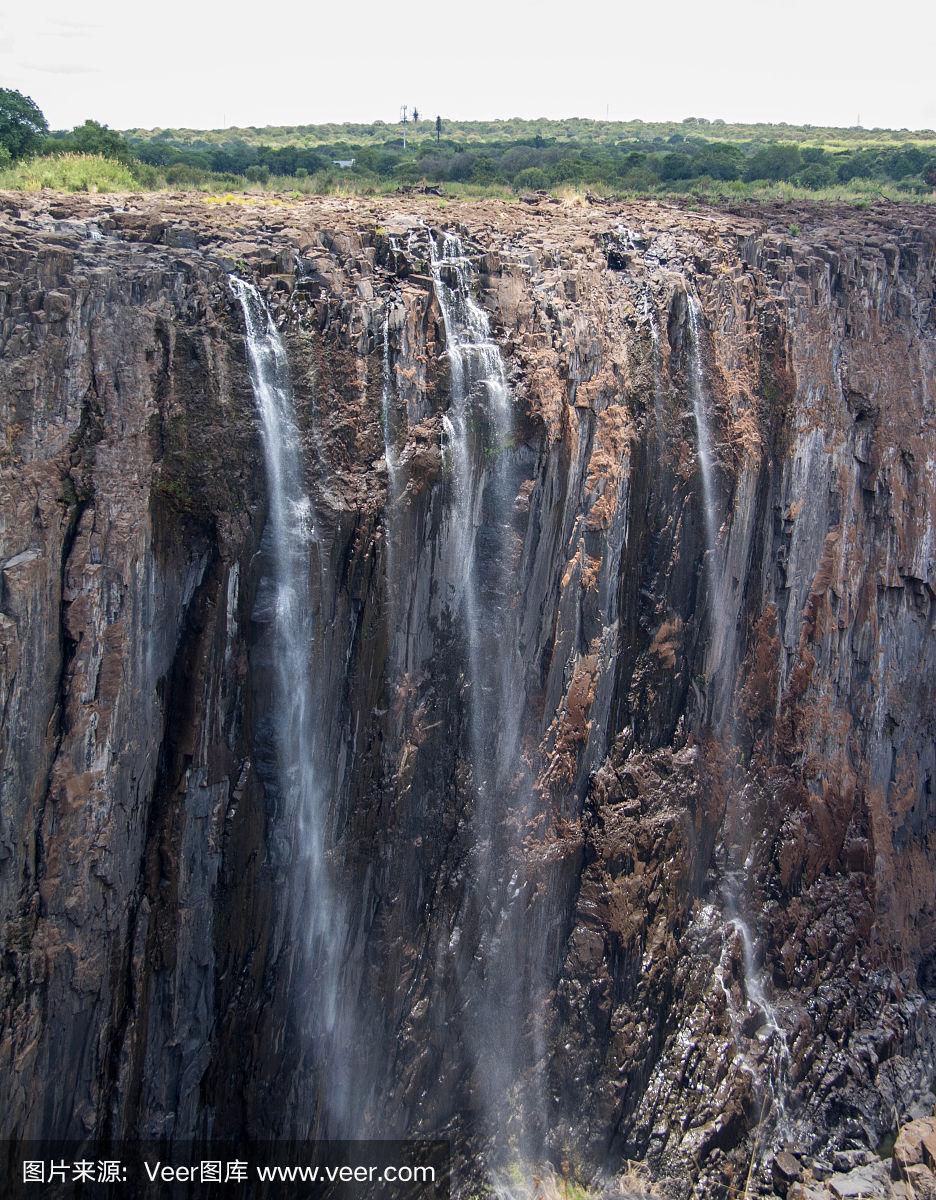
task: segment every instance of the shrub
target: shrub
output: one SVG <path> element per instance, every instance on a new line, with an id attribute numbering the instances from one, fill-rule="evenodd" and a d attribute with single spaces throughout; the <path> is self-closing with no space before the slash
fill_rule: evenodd
<path id="1" fill-rule="evenodd" d="M 797 182 L 802 186 L 814 190 L 829 186 L 834 182 L 834 173 L 831 167 L 820 163 L 812 163 L 804 168 L 797 177 Z"/>
<path id="2" fill-rule="evenodd" d="M 666 154 L 662 157 L 659 168 L 660 177 L 667 181 L 684 180 L 692 177 L 695 173 L 691 157 L 687 154 L 675 152 Z"/>
<path id="3" fill-rule="evenodd" d="M 698 174 L 714 179 L 726 181 L 738 179 L 741 174 L 742 154 L 739 148 L 732 145 L 714 143 L 705 145 L 695 156 L 695 168 Z"/>
<path id="4" fill-rule="evenodd" d="M 529 167 L 518 172 L 514 178 L 513 186 L 516 191 L 534 191 L 547 189 L 549 182 L 547 175 L 542 169 L 535 167 Z"/>
<path id="5" fill-rule="evenodd" d="M 176 163 L 165 170 L 165 178 L 168 184 L 173 185 L 198 187 L 208 179 L 208 173 L 200 167 L 184 163 Z"/>
<path id="6" fill-rule="evenodd" d="M 750 181 L 763 179 L 773 181 L 789 180 L 802 166 L 802 155 L 797 145 L 777 143 L 768 145 L 756 151 L 751 158 L 744 173 L 744 179 Z"/>

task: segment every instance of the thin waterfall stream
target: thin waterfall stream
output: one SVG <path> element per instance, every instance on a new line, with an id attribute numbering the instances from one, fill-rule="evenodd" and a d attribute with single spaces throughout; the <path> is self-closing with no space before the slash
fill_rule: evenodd
<path id="1" fill-rule="evenodd" d="M 542 1081 L 526 1082 L 525 1103 L 517 1100 L 516 1090 L 543 1040 L 533 1013 L 544 960 L 545 922 L 531 911 L 520 842 L 534 799 L 530 769 L 521 752 L 521 716 L 525 709 L 524 671 L 516 627 L 518 568 L 512 519 L 518 484 L 513 468 L 514 431 L 511 395 L 502 356 L 486 314 L 472 296 L 472 268 L 459 236 L 448 232 L 429 237 L 431 271 L 444 324 L 451 381 L 451 404 L 444 418 L 444 454 L 451 481 L 450 571 L 455 603 L 463 624 L 469 694 L 470 754 L 473 789 L 474 881 L 479 943 L 471 980 L 461 980 L 473 1010 L 468 1032 L 483 1120 L 498 1153 L 509 1143 L 514 1153 L 526 1154 L 531 1143 L 531 1125 L 543 1127 Z"/>
<path id="2" fill-rule="evenodd" d="M 767 1077 L 745 1058 L 744 1065 L 756 1083 L 766 1083 L 774 1110 L 776 1131 L 782 1134 L 785 1116 L 784 1093 L 787 1080 L 789 1053 L 786 1035 L 768 990 L 747 911 L 749 907 L 744 892 L 744 878 L 750 866 L 750 854 L 738 833 L 747 825 L 738 809 L 742 802 L 731 771 L 725 841 L 726 866 L 722 882 L 723 945 L 722 962 L 728 937 L 736 936 L 740 944 L 744 990 L 748 1002 L 762 1014 L 766 1040 Z M 714 473 L 714 454 L 702 355 L 698 297 L 687 289 L 686 295 L 689 336 L 689 387 L 695 425 L 705 533 L 705 591 L 710 633 L 705 657 L 706 677 L 711 685 L 720 671 L 733 666 L 735 629 L 726 612 L 728 599 L 718 560 L 719 515 Z M 731 750 L 737 749 L 734 718 L 715 722 L 715 732 L 723 734 Z M 739 1013 L 730 1013 L 737 1041 L 740 1026 Z M 761 1119 L 766 1115 L 766 1103 L 762 1108 Z"/>
<path id="3" fill-rule="evenodd" d="M 327 858 L 328 799 L 318 765 L 319 754 L 317 719 L 319 704 L 312 673 L 314 630 L 311 579 L 312 548 L 316 537 L 310 498 L 305 486 L 303 456 L 286 351 L 267 304 L 254 284 L 232 275 L 231 286 L 243 312 L 250 377 L 261 422 L 269 513 L 262 541 L 272 564 L 272 579 L 262 581 L 257 606 L 273 629 L 271 649 L 274 685 L 272 731 L 275 753 L 275 783 L 285 822 L 295 830 L 296 937 L 306 945 L 307 962 L 300 964 L 300 977 L 309 970 L 320 1059 L 328 1063 L 325 1109 L 341 1133 L 349 1129 L 351 1102 L 347 1047 L 353 1032 L 353 1006 L 341 992 L 341 963 L 344 941 L 343 905 L 330 875 Z M 311 997 L 296 995 L 296 1003 L 306 1007 Z"/>
<path id="4" fill-rule="evenodd" d="M 453 491 L 452 577 L 460 594 L 467 637 L 472 693 L 472 756 L 476 782 L 484 804 L 493 802 L 493 793 L 515 761 L 518 730 L 518 707 L 522 669 L 513 644 L 501 640 L 497 655 L 486 656 L 482 642 L 509 631 L 511 591 L 509 516 L 513 500 L 505 459 L 514 442 L 512 404 L 500 349 L 492 337 L 488 317 L 471 296 L 470 263 L 456 234 L 443 233 L 440 246 L 430 237 L 431 268 L 445 328 L 453 400 L 444 420 L 446 462 L 450 467 Z"/>
<path id="5" fill-rule="evenodd" d="M 395 628 L 398 602 L 399 582 L 397 572 L 398 531 L 397 507 L 400 496 L 400 466 L 394 419 L 394 406 L 396 399 L 393 365 L 391 359 L 389 332 L 389 311 L 385 311 L 382 325 L 381 421 L 384 445 L 384 456 L 387 473 L 387 493 L 384 529 L 386 544 L 388 595 L 391 628 Z"/>
<path id="6" fill-rule="evenodd" d="M 697 451 L 702 489 L 703 511 L 706 540 L 707 570 L 712 596 L 712 607 L 717 609 L 718 575 L 715 560 L 718 530 L 717 509 L 713 469 L 712 435 L 709 424 L 702 364 L 698 309 L 700 304 L 693 294 L 687 292 L 687 308 L 690 338 L 689 386 L 697 439 Z"/>
<path id="7" fill-rule="evenodd" d="M 323 833 L 314 765 L 313 700 L 310 673 L 310 650 L 313 634 L 308 552 L 314 536 L 310 499 L 304 486 L 299 434 L 295 419 L 286 352 L 266 304 L 254 285 L 234 276 L 230 282 L 243 310 L 251 380 L 261 420 L 269 508 L 267 530 L 273 573 L 272 618 L 275 652 L 277 774 L 280 788 L 300 822 L 306 859 L 312 874 L 323 875 Z"/>

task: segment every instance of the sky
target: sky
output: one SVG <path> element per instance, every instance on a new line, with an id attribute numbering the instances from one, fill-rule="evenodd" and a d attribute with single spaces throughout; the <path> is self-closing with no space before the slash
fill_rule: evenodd
<path id="1" fill-rule="evenodd" d="M 401 104 L 416 105 L 424 115 L 466 120 L 523 117 L 677 120 L 691 116 L 740 121 L 765 121 L 911 129 L 936 127 L 936 3 L 821 0 L 701 0 L 518 2 L 514 0 L 403 0 L 398 4 L 356 0 L 307 0 L 301 4 L 236 0 L 158 0 L 154 5 L 132 0 L 34 0 L 30 3 L 0 1 L 0 86 L 17 88 L 34 98 L 54 128 L 67 128 L 91 117 L 115 128 L 262 126 L 398 119 Z"/>

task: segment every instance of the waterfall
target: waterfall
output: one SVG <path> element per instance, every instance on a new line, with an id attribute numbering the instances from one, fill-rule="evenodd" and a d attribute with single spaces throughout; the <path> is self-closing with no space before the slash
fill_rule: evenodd
<path id="1" fill-rule="evenodd" d="M 477 923 L 478 947 L 458 982 L 467 1012 L 467 1039 L 485 1127 L 500 1155 L 509 1143 L 515 1153 L 529 1153 L 531 1120 L 541 1129 L 545 1102 L 539 1077 L 530 1083 L 530 1067 L 544 1051 L 534 998 L 543 985 L 547 921 L 530 896 L 524 872 L 522 837 L 534 803 L 530 769 L 520 752 L 521 715 L 526 711 L 524 669 L 516 626 L 519 583 L 518 545 L 512 523 L 517 490 L 512 401 L 500 350 L 492 335 L 488 316 L 471 296 L 472 268 L 457 235 L 430 236 L 430 266 L 445 331 L 452 397 L 445 417 L 443 451 L 451 487 L 448 572 L 454 607 L 463 628 L 467 670 L 473 807 L 472 892 L 467 901 Z"/>
<path id="2" fill-rule="evenodd" d="M 689 385 L 697 438 L 697 452 L 702 489 L 709 580 L 713 591 L 717 591 L 717 569 L 715 563 L 718 524 L 717 519 L 717 504 L 714 485 L 712 439 L 708 417 L 702 362 L 698 312 L 699 302 L 693 294 L 687 292 L 687 307 L 690 338 L 689 373 Z"/>
<path id="3" fill-rule="evenodd" d="M 315 1034 L 321 1041 L 323 1058 L 333 1059 L 326 1085 L 326 1107 L 341 1120 L 347 1107 L 348 1069 L 343 1067 L 342 1045 L 351 1034 L 349 1006 L 339 993 L 339 970 L 344 924 L 339 901 L 328 871 L 326 856 L 327 798 L 317 766 L 317 714 L 322 698 L 316 695 L 311 669 L 314 638 L 310 568 L 315 532 L 310 499 L 304 485 L 303 461 L 286 351 L 267 306 L 255 285 L 232 275 L 230 283 L 243 311 L 250 376 L 261 424 L 269 512 L 262 542 L 272 563 L 272 579 L 261 581 L 257 607 L 264 609 L 271 626 L 274 687 L 271 721 L 276 759 L 275 781 L 282 807 L 281 819 L 296 830 L 297 844 L 294 857 L 297 937 L 307 945 L 308 961 L 300 966 L 311 969 Z"/>
<path id="4" fill-rule="evenodd" d="M 467 644 L 471 687 L 472 765 L 483 806 L 493 802 L 495 789 L 514 765 L 522 697 L 522 668 L 516 650 L 516 639 L 509 640 L 514 588 L 510 561 L 510 522 L 514 499 L 507 459 L 514 442 L 512 403 L 500 349 L 492 337 L 488 316 L 472 297 L 470 265 L 458 236 L 445 232 L 440 245 L 430 236 L 430 265 L 445 330 L 451 381 L 451 405 L 443 420 L 445 461 L 451 477 L 453 498 L 450 576 L 460 597 Z"/>
<path id="5" fill-rule="evenodd" d="M 658 436 L 662 438 L 665 421 L 665 401 L 663 388 L 662 369 L 663 363 L 660 330 L 656 311 L 648 287 L 643 294 L 643 312 L 649 326 L 651 337 L 651 364 L 653 375 L 653 391 L 654 407 Z"/>
<path id="6" fill-rule="evenodd" d="M 705 526 L 706 556 L 706 591 L 709 633 L 705 661 L 705 672 L 711 692 L 708 705 L 709 715 L 724 713 L 715 691 L 717 680 L 721 677 L 723 690 L 732 686 L 736 661 L 735 632 L 737 613 L 728 611 L 729 592 L 722 577 L 726 555 L 720 568 L 717 558 L 719 524 L 713 467 L 714 457 L 702 360 L 698 298 L 687 290 L 687 308 L 690 340 L 689 353 L 689 388 L 695 424 Z M 769 994 L 746 909 L 743 882 L 752 868 L 740 832 L 744 826 L 741 802 L 733 778 L 729 783 L 725 827 L 726 867 L 722 883 L 723 945 L 721 970 L 724 966 L 726 941 L 733 935 L 740 939 L 741 963 L 746 1000 L 763 1014 L 768 1059 L 766 1084 L 776 1112 L 775 1131 L 781 1135 L 784 1127 L 784 1095 L 789 1062 L 789 1051 L 785 1033 Z M 736 749 L 736 730 L 733 716 L 726 721 L 716 715 L 713 725 L 732 749 Z M 756 1083 L 763 1082 L 753 1063 L 741 1052 L 744 1066 Z M 739 1043 L 741 1022 L 733 1011 L 731 1017 L 735 1040 Z"/>
<path id="7" fill-rule="evenodd" d="M 269 311 L 255 285 L 233 276 L 231 282 L 244 314 L 251 381 L 261 420 L 269 510 L 267 527 L 273 570 L 273 624 L 275 647 L 275 683 L 277 768 L 280 788 L 302 824 L 304 847 L 313 870 L 319 870 L 322 862 L 322 823 L 316 817 L 319 805 L 313 761 L 313 701 L 309 666 L 312 637 L 309 549 L 314 537 L 310 500 L 304 488 L 299 436 L 294 416 L 287 355 Z"/>
<path id="8" fill-rule="evenodd" d="M 696 450 L 701 485 L 705 542 L 705 565 L 704 576 L 708 623 L 708 634 L 704 665 L 706 684 L 706 705 L 709 716 L 719 707 L 718 684 L 730 685 L 735 646 L 726 603 L 728 597 L 722 576 L 725 559 L 718 563 L 718 504 L 715 487 L 713 441 L 709 420 L 709 407 L 703 369 L 698 298 L 687 289 L 686 293 L 689 335 L 689 389 L 696 432 Z"/>
<path id="9" fill-rule="evenodd" d="M 399 452 L 397 448 L 393 409 L 396 394 L 394 384 L 389 341 L 389 310 L 384 315 L 382 327 L 382 379 L 381 410 L 384 456 L 387 472 L 387 495 L 385 507 L 384 530 L 386 549 L 386 570 L 389 616 L 388 625 L 392 630 L 396 624 L 395 617 L 399 598 L 395 591 L 399 585 L 396 565 L 397 549 L 397 532 L 396 508 L 400 495 L 399 477 L 400 473 Z"/>

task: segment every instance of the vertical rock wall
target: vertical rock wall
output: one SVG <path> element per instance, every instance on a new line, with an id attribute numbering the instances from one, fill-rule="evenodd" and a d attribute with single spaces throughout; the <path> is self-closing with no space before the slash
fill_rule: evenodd
<path id="1" fill-rule="evenodd" d="M 933 643 L 934 390 L 933 227 L 917 210 L 743 215 L 689 214 L 653 206 L 578 210 L 324 201 L 218 213 L 192 201 L 35 203 L 7 202 L 0 286 L 4 423 L 0 618 L 3 787 L 0 862 L 4 963 L 0 1042 L 7 1134 L 327 1132 L 338 1120 L 326 1101 L 329 1074 L 340 1069 L 356 1130 L 483 1136 L 484 1085 L 472 1047 L 498 903 L 530 948 L 508 993 L 525 1067 L 512 1082 L 501 1136 L 507 1155 L 531 1148 L 590 1174 L 642 1157 L 679 1187 L 717 1194 L 785 1136 L 808 1148 L 880 1139 L 926 1095 L 934 1074 Z M 224 279 L 231 268 L 258 278 L 286 339 L 318 534 L 310 565 L 316 637 L 309 656 L 321 711 L 332 869 L 346 899 L 344 994 L 364 1037 L 340 1064 L 328 1061 L 303 997 L 310 986 L 294 813 L 257 769 L 272 752 L 269 662 L 255 600 L 265 575 L 263 462 L 238 317 Z M 535 802 L 523 807 L 508 786 L 490 844 L 479 846 L 473 812 L 465 634 L 451 584 L 452 485 L 442 449 L 451 382 L 427 230 L 457 228 L 512 386 L 516 435 L 496 469 L 512 481 L 508 605 L 524 675 L 517 731 Z M 714 443 L 717 542 L 708 562 L 689 382 L 689 296 L 699 298 L 699 355 Z M 726 909 L 726 880 L 741 865 L 740 916 L 755 936 L 748 947 Z"/>

